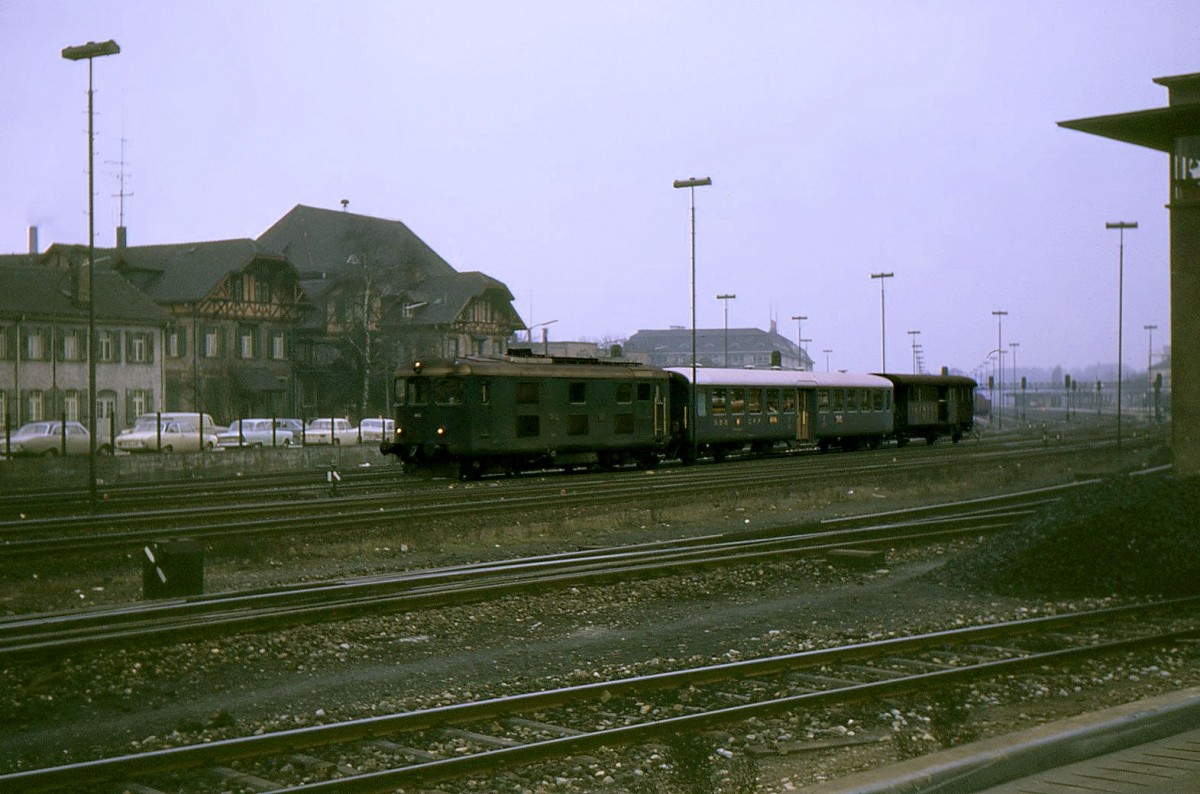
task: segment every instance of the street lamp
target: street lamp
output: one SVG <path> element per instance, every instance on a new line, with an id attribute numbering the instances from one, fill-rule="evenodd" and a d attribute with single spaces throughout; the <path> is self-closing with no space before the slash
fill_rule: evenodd
<path id="1" fill-rule="evenodd" d="M 997 429 L 1002 429 L 1003 415 L 1003 373 L 1002 358 L 1003 354 L 1002 329 L 1002 319 L 1009 313 L 1006 311 L 991 311 L 992 315 L 997 316 L 998 328 L 998 360 L 1001 365 L 998 370 L 997 385 L 997 394 L 999 399 L 997 417 Z"/>
<path id="2" fill-rule="evenodd" d="M 1151 407 L 1153 403 L 1153 379 L 1152 366 L 1153 344 L 1153 331 L 1159 327 L 1155 324 L 1144 325 L 1144 329 L 1148 332 L 1147 382 L 1148 386 L 1147 393 L 1147 417 L 1149 417 Z"/>
<path id="3" fill-rule="evenodd" d="M 881 354 L 882 358 L 881 367 L 881 373 L 886 373 L 886 335 L 885 312 L 884 283 L 885 279 L 894 277 L 894 273 L 888 272 L 881 272 L 879 273 L 871 274 L 871 279 L 880 279 L 881 291 Z"/>
<path id="4" fill-rule="evenodd" d="M 1012 382 L 1012 387 L 1014 394 L 1014 403 L 1016 402 L 1017 372 L 1017 349 L 1021 343 L 1018 342 L 1010 342 L 1009 346 L 1012 350 L 1013 361 L 1012 370 L 1013 377 Z M 1018 420 L 1023 419 L 1023 411 L 1019 412 L 1014 404 L 1014 413 Z M 1024 395 L 1022 392 L 1022 408 L 1024 403 Z"/>
<path id="5" fill-rule="evenodd" d="M 913 374 L 917 374 L 917 346 L 916 337 L 921 333 L 920 330 L 909 330 L 907 333 L 912 337 L 911 341 L 913 354 Z"/>
<path id="6" fill-rule="evenodd" d="M 93 58 L 118 54 L 121 49 L 114 40 L 99 43 L 89 42 L 84 45 L 65 47 L 61 53 L 63 58 L 72 61 L 87 60 L 88 64 L 88 215 L 89 221 L 87 291 L 88 327 L 88 419 L 89 441 L 88 468 L 90 505 L 95 509 L 97 497 L 96 476 L 96 421 L 97 399 L 94 269 L 95 262 L 94 241 L 94 161 Z"/>
<path id="7" fill-rule="evenodd" d="M 736 299 L 736 294 L 717 294 L 716 299 L 724 301 L 724 366 L 729 367 L 728 356 L 728 301 L 732 299 Z"/>
<path id="8" fill-rule="evenodd" d="M 1107 222 L 1106 229 L 1119 229 L 1119 281 L 1118 304 L 1118 361 L 1117 384 L 1117 447 L 1121 447 L 1122 408 L 1121 404 L 1122 392 L 1122 375 L 1123 359 L 1122 355 L 1123 339 L 1123 238 L 1125 229 L 1134 229 L 1138 228 L 1137 222 Z"/>
<path id="9" fill-rule="evenodd" d="M 802 322 L 808 319 L 808 316 L 795 315 L 790 318 L 798 322 L 797 334 L 798 344 L 798 370 L 804 371 L 803 360 L 803 355 Z"/>
<path id="10" fill-rule="evenodd" d="M 825 354 L 826 371 L 827 373 L 830 371 L 829 358 L 829 354 L 834 351 L 831 349 L 823 349 L 823 353 Z"/>
<path id="11" fill-rule="evenodd" d="M 694 423 L 696 412 L 696 403 L 698 391 L 696 384 L 696 256 L 695 229 L 695 206 L 694 191 L 696 187 L 709 186 L 713 183 L 710 177 L 694 178 L 673 181 L 673 187 L 677 189 L 688 188 L 690 196 L 691 265 L 691 368 L 692 396 L 691 417 L 687 420 Z M 693 440 L 692 459 L 696 459 L 696 435 L 693 431 L 692 436 Z"/>

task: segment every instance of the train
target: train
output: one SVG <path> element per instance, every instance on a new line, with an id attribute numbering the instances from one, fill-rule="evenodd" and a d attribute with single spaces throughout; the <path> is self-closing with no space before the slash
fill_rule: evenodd
<path id="1" fill-rule="evenodd" d="M 509 354 L 505 356 L 418 360 L 399 368 L 394 379 L 395 429 L 380 445 L 381 452 L 418 466 L 452 466 L 463 480 L 494 472 L 512 473 L 531 469 L 636 466 L 650 468 L 667 459 L 692 464 L 703 458 L 721 461 L 733 454 L 762 454 L 779 449 L 813 447 L 819 450 L 875 448 L 888 441 L 901 445 L 918 438 L 930 444 L 945 436 L 956 442 L 973 429 L 975 380 L 953 375 L 850 374 L 772 369 L 695 368 L 663 368 L 617 360 Z"/>

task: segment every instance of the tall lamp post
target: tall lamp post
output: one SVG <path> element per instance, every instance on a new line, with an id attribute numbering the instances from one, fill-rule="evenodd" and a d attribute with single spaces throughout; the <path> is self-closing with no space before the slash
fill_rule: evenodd
<path id="1" fill-rule="evenodd" d="M 808 316 L 799 315 L 795 315 L 790 318 L 797 321 L 798 327 L 797 331 L 798 349 L 798 370 L 804 371 L 803 360 L 804 355 L 803 352 L 802 322 L 808 319 Z"/>
<path id="2" fill-rule="evenodd" d="M 724 345 L 724 366 L 729 367 L 728 356 L 728 302 L 732 299 L 736 299 L 736 294 L 717 294 L 716 299 L 724 301 L 724 335 L 723 339 Z"/>
<path id="3" fill-rule="evenodd" d="M 1153 331 L 1159 327 L 1155 324 L 1148 324 L 1143 327 L 1148 333 L 1147 379 L 1147 416 L 1149 419 L 1153 401 L 1153 378 L 1152 369 L 1153 347 Z"/>
<path id="4" fill-rule="evenodd" d="M 911 341 L 913 360 L 913 374 L 917 374 L 917 344 L 916 337 L 921 333 L 920 330 L 909 330 L 907 333 L 912 337 Z"/>
<path id="5" fill-rule="evenodd" d="M 999 399 L 997 406 L 997 429 L 1002 429 L 1003 424 L 1003 365 L 1002 319 L 1009 312 L 998 310 L 992 311 L 992 315 L 997 316 L 998 330 L 998 347 L 997 349 L 999 366 L 997 372 L 997 394 Z"/>
<path id="6" fill-rule="evenodd" d="M 832 349 L 824 349 L 822 351 L 825 355 L 826 370 L 827 374 L 830 371 L 829 356 L 833 351 Z"/>
<path id="7" fill-rule="evenodd" d="M 1023 419 L 1023 410 L 1019 411 L 1016 406 L 1016 398 L 1018 381 L 1017 376 L 1017 349 L 1021 343 L 1013 341 L 1008 344 L 1012 351 L 1012 389 L 1014 393 L 1014 412 L 1015 418 L 1019 421 Z M 1022 391 L 1022 410 L 1024 402 L 1024 395 Z"/>
<path id="8" fill-rule="evenodd" d="M 88 359 L 88 412 L 89 450 L 88 458 L 89 498 L 91 506 L 95 509 L 97 497 L 96 474 L 96 420 L 97 398 L 94 269 L 95 260 L 94 241 L 94 165 L 93 59 L 99 57 L 118 54 L 121 48 L 114 40 L 102 42 L 89 42 L 83 45 L 65 47 L 61 53 L 63 58 L 72 61 L 87 60 L 88 64 L 88 216 L 89 220 L 87 288 L 88 337 L 87 353 Z"/>
<path id="9" fill-rule="evenodd" d="M 1122 429 L 1122 377 L 1123 359 L 1122 355 L 1123 341 L 1123 237 L 1125 229 L 1134 229 L 1139 228 L 1137 222 L 1108 222 L 1105 229 L 1117 229 L 1119 233 L 1119 279 L 1118 302 L 1118 361 L 1116 406 L 1117 424 L 1117 447 L 1121 447 Z"/>
<path id="10" fill-rule="evenodd" d="M 871 273 L 871 279 L 880 279 L 881 293 L 881 373 L 886 373 L 886 331 L 884 285 L 884 280 L 890 278 L 894 277 L 894 273 L 889 272 Z"/>
<path id="11" fill-rule="evenodd" d="M 696 257 L 695 224 L 695 204 L 694 191 L 696 187 L 709 186 L 713 183 L 710 177 L 698 178 L 693 178 L 673 181 L 673 187 L 677 189 L 688 188 L 690 196 L 691 277 L 691 369 L 692 395 L 691 415 L 687 421 L 694 423 L 696 414 L 696 403 L 698 390 L 696 386 Z M 696 458 L 696 434 L 692 433 L 693 442 L 692 459 Z"/>

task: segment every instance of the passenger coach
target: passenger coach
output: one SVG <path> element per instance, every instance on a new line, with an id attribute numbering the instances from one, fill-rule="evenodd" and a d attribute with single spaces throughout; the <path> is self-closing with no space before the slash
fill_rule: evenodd
<path id="1" fill-rule="evenodd" d="M 685 407 L 683 422 L 687 436 L 678 455 L 686 462 L 696 455 L 707 454 L 718 460 L 747 447 L 754 453 L 765 452 L 773 446 L 816 444 L 823 452 L 836 445 L 846 450 L 877 446 L 893 432 L 892 382 L 878 376 L 782 370 L 697 369 L 694 397 L 692 391 L 691 368 L 672 368 L 673 380 L 672 405 Z M 694 411 L 694 423 L 687 418 Z"/>

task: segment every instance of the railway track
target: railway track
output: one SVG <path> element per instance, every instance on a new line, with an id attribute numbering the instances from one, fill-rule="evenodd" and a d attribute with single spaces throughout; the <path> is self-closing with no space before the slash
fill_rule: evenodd
<path id="1" fill-rule="evenodd" d="M 1195 639 L 1200 633 L 1195 598 L 964 627 L 958 629 L 601 682 L 303 728 L 0 775 L 0 789 L 13 792 L 95 789 L 102 784 L 116 784 L 138 792 L 205 792 L 245 786 L 261 790 L 308 792 L 373 792 L 425 786 L 454 779 L 486 778 L 517 766 L 544 764 L 605 747 L 647 745 L 752 719 L 767 720 L 780 715 L 869 699 L 885 699 L 991 678 L 1075 663 L 1142 647 Z"/>
<path id="2" fill-rule="evenodd" d="M 956 448 L 951 451 L 906 450 L 900 456 L 891 450 L 825 457 L 811 456 L 700 467 L 663 469 L 652 479 L 644 473 L 625 472 L 614 475 L 493 480 L 466 485 L 396 482 L 399 489 L 307 499 L 248 503 L 243 500 L 223 504 L 217 495 L 202 493 L 199 505 L 88 515 L 27 517 L 0 522 L 0 548 L 9 556 L 108 550 L 129 551 L 159 539 L 169 533 L 203 541 L 220 538 L 395 525 L 401 521 L 548 509 L 557 509 L 687 498 L 700 494 L 791 485 L 801 487 L 840 476 L 900 475 L 938 469 L 1066 454 L 1105 446 L 1110 442 L 1089 442 L 1067 446 L 1023 448 L 1018 455 L 1008 448 Z"/>
<path id="3" fill-rule="evenodd" d="M 1092 484 L 1087 482 L 986 498 L 887 512 L 734 536 L 719 535 L 669 542 L 607 548 L 415 571 L 291 587 L 133 604 L 112 608 L 0 618 L 0 662 L 54 656 L 129 644 L 190 640 L 258 630 L 269 630 L 391 612 L 420 610 L 481 601 L 518 593 L 629 580 L 706 568 L 773 561 L 794 556 L 826 553 L 834 549 L 857 549 L 943 540 L 1004 530 L 1065 493 Z"/>

